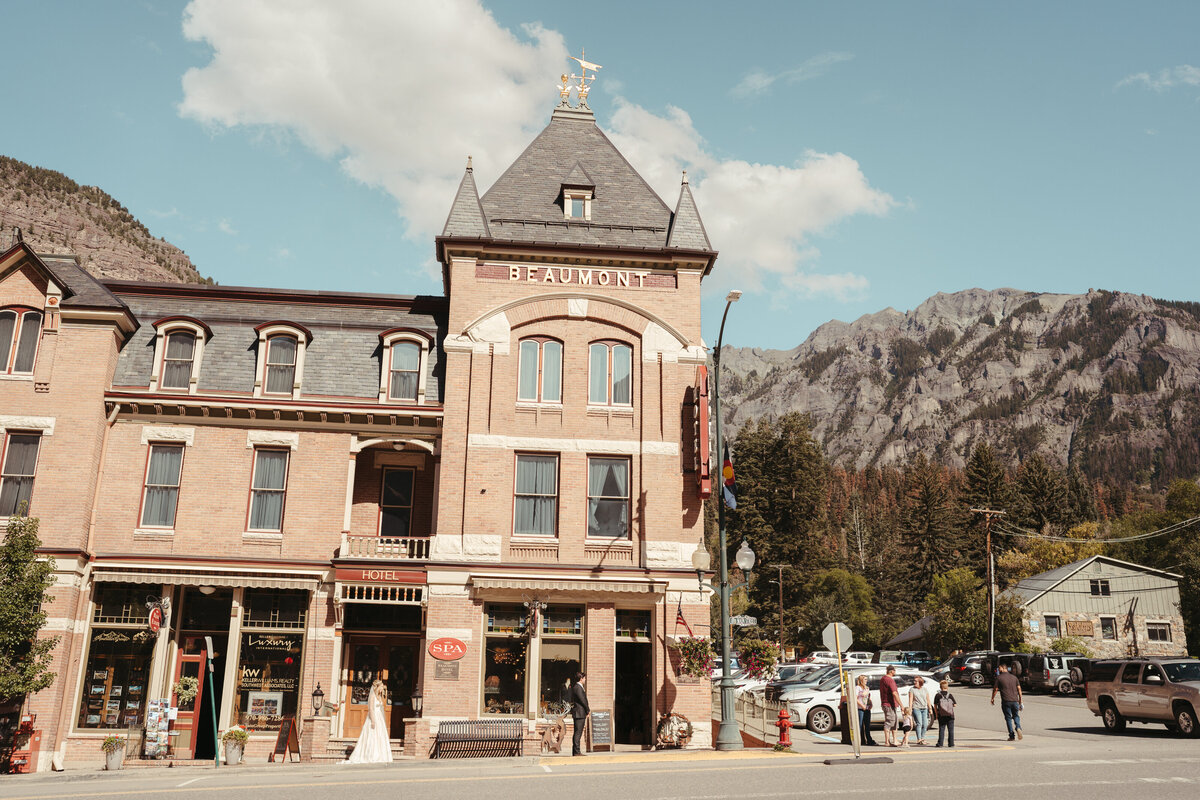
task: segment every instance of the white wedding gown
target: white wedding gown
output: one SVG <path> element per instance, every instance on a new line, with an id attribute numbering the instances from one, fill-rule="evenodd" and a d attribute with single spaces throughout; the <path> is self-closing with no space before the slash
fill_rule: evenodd
<path id="1" fill-rule="evenodd" d="M 368 713 L 353 751 L 351 755 L 345 763 L 389 763 L 393 761 L 389 737 L 389 729 L 379 691 L 371 690 L 368 704 Z"/>

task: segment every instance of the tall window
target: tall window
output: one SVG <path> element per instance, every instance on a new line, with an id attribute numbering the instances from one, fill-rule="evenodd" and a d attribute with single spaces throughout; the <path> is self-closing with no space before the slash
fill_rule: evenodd
<path id="1" fill-rule="evenodd" d="M 556 340 L 540 339 L 525 339 L 520 343 L 519 363 L 518 400 L 527 401 L 561 403 L 562 353 L 562 344 Z"/>
<path id="2" fill-rule="evenodd" d="M 583 655 L 583 607 L 549 606 L 541 617 L 542 637 L 540 652 L 541 658 L 539 684 L 539 711 L 542 715 L 551 714 L 565 714 L 569 709 L 566 688 L 574 674 L 582 669 Z"/>
<path id="3" fill-rule="evenodd" d="M 488 605 L 486 609 L 487 619 L 487 634 L 485 638 L 485 649 L 482 712 L 496 714 L 524 714 L 526 675 L 528 668 L 525 610 L 520 606 Z"/>
<path id="4" fill-rule="evenodd" d="M 188 389 L 192 374 L 196 348 L 196 335 L 189 331 L 176 331 L 167 335 L 163 366 L 162 389 Z"/>
<path id="5" fill-rule="evenodd" d="M 0 516 L 27 515 L 33 487 L 40 441 L 40 435 L 35 433 L 9 433 L 5 439 L 4 446 L 2 476 L 0 480 Z"/>
<path id="6" fill-rule="evenodd" d="M 630 460 L 618 458 L 590 458 L 588 464 L 588 537 L 625 538 L 630 535 L 629 518 L 630 503 L 629 484 Z"/>
<path id="7" fill-rule="evenodd" d="M 146 475 L 141 526 L 146 527 L 173 528 L 175 523 L 184 446 L 180 445 L 156 445 L 151 446 Z"/>
<path id="8" fill-rule="evenodd" d="M 383 474 L 380 507 L 381 518 L 380 527 L 380 535 L 402 537 L 410 535 L 413 500 L 414 469 L 386 469 Z"/>
<path id="9" fill-rule="evenodd" d="M 7 309 L 0 312 L 0 354 L 3 358 L 3 372 L 10 374 L 30 374 L 33 370 L 42 326 L 42 314 L 36 311 L 21 309 Z"/>
<path id="10" fill-rule="evenodd" d="M 269 393 L 291 394 L 293 391 L 297 358 L 297 340 L 290 336 L 275 336 L 268 339 L 267 347 L 265 391 Z"/>
<path id="11" fill-rule="evenodd" d="M 397 341 L 391 347 L 391 359 L 389 389 L 389 397 L 393 400 L 401 400 L 416 402 L 418 393 L 421 347 L 414 342 Z"/>
<path id="12" fill-rule="evenodd" d="M 589 404 L 598 405 L 632 405 L 632 348 L 624 344 L 612 342 L 600 342 L 589 345 Z"/>
<path id="13" fill-rule="evenodd" d="M 255 450 L 255 460 L 252 483 L 249 529 L 257 531 L 281 531 L 289 456 L 290 451 L 260 448 Z"/>
<path id="14" fill-rule="evenodd" d="M 514 525 L 514 533 L 520 535 L 538 535 L 553 536 L 556 532 L 558 486 L 557 488 L 558 457 L 549 455 L 516 455 L 516 466 Z"/>

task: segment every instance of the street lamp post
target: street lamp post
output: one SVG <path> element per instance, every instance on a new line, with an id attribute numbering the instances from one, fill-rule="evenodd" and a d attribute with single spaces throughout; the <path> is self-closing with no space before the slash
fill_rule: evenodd
<path id="1" fill-rule="evenodd" d="M 723 491 L 723 468 L 717 504 L 719 534 L 722 661 L 722 675 L 720 685 L 721 719 L 716 744 L 717 750 L 733 750 L 742 749 L 742 740 L 734 715 L 735 688 L 731 672 L 731 631 L 729 601 L 730 596 L 728 553 L 726 535 Z M 723 459 L 721 431 L 720 380 L 720 361 L 724 327 L 730 306 L 740 298 L 741 290 L 731 290 L 727 297 L 714 354 L 713 398 L 715 419 L 715 449 L 717 459 Z"/>

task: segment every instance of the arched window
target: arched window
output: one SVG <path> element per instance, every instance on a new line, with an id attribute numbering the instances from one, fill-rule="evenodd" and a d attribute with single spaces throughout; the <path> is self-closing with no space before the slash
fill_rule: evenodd
<path id="1" fill-rule="evenodd" d="M 194 394 L 198 388 L 198 380 L 205 343 L 211 335 L 211 330 L 205 323 L 195 318 L 180 316 L 173 316 L 158 320 L 153 324 L 156 332 L 155 351 L 155 362 L 157 366 L 151 380 L 151 390 L 187 391 Z"/>
<path id="2" fill-rule="evenodd" d="M 421 348 L 417 343 L 410 341 L 396 341 L 391 348 L 389 387 L 389 397 L 393 400 L 416 402 L 418 393 Z"/>
<path id="3" fill-rule="evenodd" d="M 622 405 L 627 406 L 632 404 L 632 348 L 627 344 L 609 341 L 591 343 L 589 350 L 589 397 L 588 401 L 590 405 Z"/>
<path id="4" fill-rule="evenodd" d="M 0 353 L 3 357 L 3 372 L 7 374 L 32 374 L 40 338 L 43 316 L 40 312 L 30 309 L 10 308 L 0 311 Z"/>
<path id="5" fill-rule="evenodd" d="M 562 365 L 563 345 L 558 341 L 541 337 L 521 340 L 519 348 L 518 383 L 518 401 L 560 403 L 562 399 Z"/>
<path id="6" fill-rule="evenodd" d="M 265 387 L 264 392 L 269 393 L 291 394 L 294 386 L 297 360 L 298 344 L 296 337 L 285 335 L 276 335 L 267 340 Z"/>
<path id="7" fill-rule="evenodd" d="M 192 332 L 180 330 L 167 334 L 163 368 L 162 389 L 188 389 L 190 383 L 196 348 L 196 336 Z"/>
<path id="8" fill-rule="evenodd" d="M 427 365 L 432 339 L 428 333 L 415 329 L 396 328 L 381 333 L 381 371 L 379 393 L 379 401 L 423 405 L 425 401 Z"/>

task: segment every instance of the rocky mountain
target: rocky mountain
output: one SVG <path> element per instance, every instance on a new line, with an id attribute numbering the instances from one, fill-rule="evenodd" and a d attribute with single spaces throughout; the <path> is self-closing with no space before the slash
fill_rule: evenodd
<path id="1" fill-rule="evenodd" d="M 815 436 L 833 462 L 850 468 L 903 463 L 919 453 L 961 467 L 975 444 L 985 440 L 1015 463 L 1036 450 L 1082 470 L 1090 478 L 1160 486 L 1172 479 L 1200 475 L 1200 303 L 1165 301 L 1140 295 L 1091 290 L 1085 295 L 1040 294 L 1010 289 L 974 290 L 936 295 L 905 314 L 890 308 L 849 323 L 832 321 L 817 328 L 801 346 L 785 351 L 724 347 L 722 397 L 727 422 L 734 431 L 749 420 L 796 410 L 811 414 Z"/>
<path id="2" fill-rule="evenodd" d="M 201 276 L 183 251 L 160 238 L 156 238 L 118 202 L 98 187 L 82 186 L 61 173 L 29 165 L 0 155 L 0 249 L 8 249 L 16 228 L 20 228 L 25 241 L 39 252 L 76 254 L 89 272 L 98 278 L 195 283 L 211 282 Z"/>

